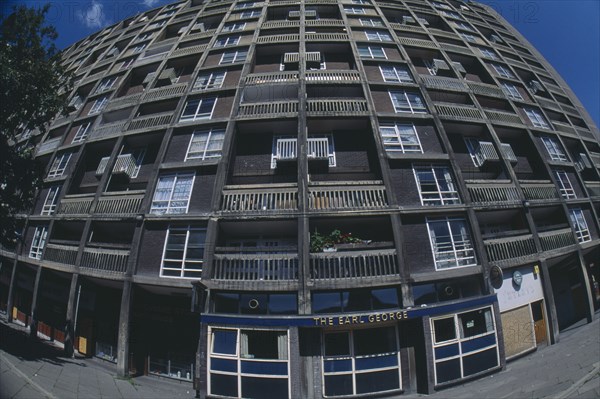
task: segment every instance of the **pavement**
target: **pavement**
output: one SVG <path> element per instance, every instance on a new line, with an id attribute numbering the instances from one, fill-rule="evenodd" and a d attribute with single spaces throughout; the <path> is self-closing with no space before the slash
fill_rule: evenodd
<path id="1" fill-rule="evenodd" d="M 61 348 L 48 342 L 30 339 L 25 328 L 14 324 L 8 324 L 0 315 L 0 399 L 9 398 L 22 399 L 45 398 L 192 398 L 196 395 L 191 383 L 164 378 L 146 376 L 124 379 L 116 377 L 114 365 L 96 358 L 64 357 Z M 429 395 L 415 394 L 399 395 L 399 398 L 483 398 L 496 399 L 505 398 L 600 399 L 600 313 L 596 312 L 593 323 L 579 323 L 561 332 L 559 344 L 541 348 L 530 354 L 508 363 L 505 369 L 470 382 L 442 390 Z"/>

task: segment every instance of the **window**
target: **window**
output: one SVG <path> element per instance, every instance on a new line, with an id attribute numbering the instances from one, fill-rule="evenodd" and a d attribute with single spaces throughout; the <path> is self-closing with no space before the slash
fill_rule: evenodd
<path id="1" fill-rule="evenodd" d="M 471 43 L 477 42 L 477 40 L 475 36 L 470 34 L 459 32 L 458 35 L 464 40 L 468 42 L 473 42 Z"/>
<path id="2" fill-rule="evenodd" d="M 412 124 L 407 124 L 392 123 L 388 124 L 380 124 L 380 128 L 379 128 L 383 144 L 386 151 L 408 153 L 422 153 L 422 149 L 415 126 Z"/>
<path id="3" fill-rule="evenodd" d="M 136 41 L 138 42 L 147 40 L 151 38 L 152 34 L 153 33 L 143 33 L 137 37 Z"/>
<path id="4" fill-rule="evenodd" d="M 362 5 L 366 4 L 370 4 L 371 3 L 367 0 L 352 0 L 352 4 L 360 4 Z"/>
<path id="5" fill-rule="evenodd" d="M 460 199 L 453 181 L 452 175 L 449 168 L 445 166 L 431 165 L 413 165 L 413 169 L 421 200 L 422 205 L 443 205 L 460 204 Z"/>
<path id="6" fill-rule="evenodd" d="M 176 214 L 187 213 L 195 175 L 192 173 L 177 173 L 173 174 L 160 176 L 156 188 L 150 212 L 156 214 Z"/>
<path id="7" fill-rule="evenodd" d="M 492 308 L 488 307 L 462 313 L 431 318 L 431 337 L 434 350 L 435 378 L 436 384 L 457 380 L 499 366 L 499 361 L 496 332 Z"/>
<path id="8" fill-rule="evenodd" d="M 58 201 L 59 194 L 61 186 L 60 185 L 56 185 L 50 187 L 45 200 L 44 204 L 42 208 L 41 215 L 52 215 L 55 213 Z"/>
<path id="9" fill-rule="evenodd" d="M 470 26 L 463 22 L 455 22 L 454 24 L 456 28 L 472 32 L 474 32 L 474 29 Z"/>
<path id="10" fill-rule="evenodd" d="M 379 26 L 384 26 L 383 21 L 377 18 L 360 18 L 359 20 L 362 26 L 370 26 L 374 27 Z"/>
<path id="11" fill-rule="evenodd" d="M 358 50 L 360 58 L 381 59 L 387 59 L 387 57 L 383 47 L 379 46 L 358 45 Z"/>
<path id="12" fill-rule="evenodd" d="M 260 314 L 280 315 L 287 314 L 298 314 L 297 297 L 296 293 L 272 293 L 251 291 L 242 294 L 235 292 L 212 292 L 211 295 L 214 313 L 237 314 L 251 314 L 255 315 Z M 258 303 L 251 301 L 255 299 Z"/>
<path id="13" fill-rule="evenodd" d="M 490 49 L 484 48 L 478 48 L 478 49 L 482 56 L 492 59 L 497 60 L 498 58 L 498 57 L 494 51 Z"/>
<path id="14" fill-rule="evenodd" d="M 414 81 L 411 76 L 407 66 L 403 65 L 381 65 L 380 69 L 383 80 L 387 82 L 392 82 L 413 83 Z"/>
<path id="15" fill-rule="evenodd" d="M 242 12 L 240 18 L 249 18 L 258 17 L 261 15 L 261 11 L 259 10 L 249 10 L 251 11 L 246 11 Z"/>
<path id="16" fill-rule="evenodd" d="M 460 14 L 453 12 L 443 10 L 439 12 L 444 16 L 456 19 L 463 19 Z"/>
<path id="17" fill-rule="evenodd" d="M 196 99 L 188 100 L 182 114 L 180 118 L 180 122 L 185 121 L 193 121 L 197 120 L 210 119 L 212 115 L 213 110 L 216 103 L 216 98 L 204 98 L 200 99 Z"/>
<path id="18" fill-rule="evenodd" d="M 505 66 L 500 64 L 490 64 L 494 69 L 499 76 L 507 78 L 514 78 L 513 74 L 508 67 Z"/>
<path id="19" fill-rule="evenodd" d="M 214 45 L 215 48 L 221 47 L 232 46 L 239 44 L 240 36 L 229 36 L 227 37 L 222 37 L 218 39 L 217 40 Z"/>
<path id="20" fill-rule="evenodd" d="M 198 159 L 202 160 L 221 157 L 221 152 L 224 140 L 225 130 L 223 129 L 210 129 L 206 130 L 198 130 L 193 132 L 188 149 L 185 160 Z"/>
<path id="21" fill-rule="evenodd" d="M 364 8 L 363 7 L 345 6 L 344 9 L 345 12 L 349 14 L 364 14 L 366 13 Z"/>
<path id="22" fill-rule="evenodd" d="M 199 278 L 201 277 L 206 235 L 206 229 L 188 226 L 184 227 L 170 227 L 167 233 L 162 259 L 160 277 L 166 277 Z"/>
<path id="23" fill-rule="evenodd" d="M 367 40 L 372 41 L 392 41 L 392 39 L 389 33 L 384 31 L 374 30 L 366 30 L 365 33 Z"/>
<path id="24" fill-rule="evenodd" d="M 42 257 L 43 250 L 46 242 L 48 230 L 47 232 L 47 226 L 38 226 L 35 231 L 30 250 L 29 257 L 31 258 L 40 260 Z"/>
<path id="25" fill-rule="evenodd" d="M 98 93 L 108 90 L 112 88 L 117 79 L 116 75 L 111 77 L 103 78 L 95 92 Z"/>
<path id="26" fill-rule="evenodd" d="M 399 295 L 397 288 L 389 287 L 383 287 L 379 288 L 366 288 L 345 290 L 325 291 L 313 291 L 312 296 L 311 305 L 313 313 L 318 314 L 338 313 L 345 312 L 345 313 L 363 311 L 370 311 L 390 309 L 396 309 L 401 307 L 400 301 L 401 295 Z"/>
<path id="27" fill-rule="evenodd" d="M 233 8 L 236 9 L 243 9 L 250 8 L 254 7 L 255 3 L 253 2 L 246 2 L 244 3 L 239 3 Z"/>
<path id="28" fill-rule="evenodd" d="M 264 397 L 266 392 L 268 397 L 279 398 L 290 398 L 289 374 L 288 335 L 287 330 L 250 330 L 215 328 L 210 328 L 208 336 L 209 357 L 208 362 L 209 377 L 208 394 L 212 396 L 231 397 Z"/>
<path id="29" fill-rule="evenodd" d="M 196 80 L 193 89 L 196 90 L 204 90 L 221 88 L 223 84 L 226 73 L 226 71 L 214 71 L 216 72 L 206 73 L 200 74 Z"/>
<path id="30" fill-rule="evenodd" d="M 391 326 L 380 328 L 359 329 L 351 331 L 338 331 L 324 332 L 322 339 L 324 396 L 329 397 L 367 394 L 371 393 L 395 391 L 401 389 L 400 359 L 397 326 Z"/>
<path id="31" fill-rule="evenodd" d="M 403 91 L 390 91 L 389 93 L 396 113 L 401 113 L 399 112 L 408 113 L 426 113 L 427 110 L 420 95 L 416 93 L 409 92 Z"/>
<path id="32" fill-rule="evenodd" d="M 51 166 L 47 177 L 50 178 L 59 177 L 63 175 L 66 168 L 73 153 L 62 153 L 55 158 Z"/>
<path id="33" fill-rule="evenodd" d="M 474 249 L 471 240 L 466 220 L 462 218 L 441 218 L 439 219 L 427 219 L 427 223 L 435 264 L 436 270 L 475 265 L 476 261 Z"/>
<path id="34" fill-rule="evenodd" d="M 555 161 L 568 162 L 568 159 L 561 145 L 556 138 L 547 136 L 542 136 L 541 139 L 547 151 L 551 158 L 551 160 Z"/>
<path id="35" fill-rule="evenodd" d="M 222 29 L 222 32 L 230 32 L 239 31 L 245 29 L 246 23 L 244 22 L 240 23 L 229 23 L 224 25 Z"/>
<path id="36" fill-rule="evenodd" d="M 581 208 L 574 208 L 569 210 L 569 215 L 579 243 L 591 241 L 591 237 L 590 233 L 585 217 Z"/>
<path id="37" fill-rule="evenodd" d="M 81 125 L 79 127 L 72 141 L 72 143 L 76 143 L 84 141 L 87 137 L 92 122 L 88 122 Z"/>
<path id="38" fill-rule="evenodd" d="M 237 51 L 223 52 L 220 62 L 220 64 L 229 64 L 239 62 L 243 62 L 246 60 L 247 54 L 247 50 L 239 50 Z"/>
<path id="39" fill-rule="evenodd" d="M 107 105 L 108 101 L 108 96 L 103 96 L 97 99 L 96 99 L 88 113 L 88 115 L 100 112 Z"/>
<path id="40" fill-rule="evenodd" d="M 142 52 L 146 47 L 147 45 L 147 43 L 143 43 L 143 44 L 138 45 L 133 48 L 132 53 L 135 54 Z"/>
<path id="41" fill-rule="evenodd" d="M 81 95 L 77 94 L 75 94 L 73 98 L 70 101 L 68 105 L 70 106 L 68 107 L 74 107 L 76 111 L 77 110 L 78 110 L 83 102 L 83 99 Z"/>
<path id="42" fill-rule="evenodd" d="M 501 82 L 501 84 L 503 88 L 505 93 L 509 98 L 517 100 L 523 100 L 523 98 L 520 93 L 518 89 L 514 84 L 505 82 Z"/>
<path id="43" fill-rule="evenodd" d="M 572 199 L 577 197 L 572 185 L 567 174 L 564 170 L 555 169 L 553 172 L 554 175 L 561 194 L 564 199 Z"/>
<path id="44" fill-rule="evenodd" d="M 127 69 L 135 62 L 135 56 L 134 58 L 130 58 L 124 61 L 123 62 L 120 67 L 120 70 Z"/>
<path id="45" fill-rule="evenodd" d="M 548 129 L 550 128 L 548 124 L 545 119 L 538 110 L 534 109 L 523 108 L 524 111 L 533 125 L 533 126 L 541 128 Z"/>

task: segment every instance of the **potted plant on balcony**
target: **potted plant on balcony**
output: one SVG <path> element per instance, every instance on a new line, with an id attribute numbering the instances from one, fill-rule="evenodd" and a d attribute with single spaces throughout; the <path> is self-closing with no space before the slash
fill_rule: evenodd
<path id="1" fill-rule="evenodd" d="M 338 228 L 325 235 L 321 234 L 316 231 L 310 235 L 310 252 L 335 252 L 339 248 L 347 247 L 359 243 L 366 243 L 371 242 L 352 236 L 352 233 L 342 233 Z"/>

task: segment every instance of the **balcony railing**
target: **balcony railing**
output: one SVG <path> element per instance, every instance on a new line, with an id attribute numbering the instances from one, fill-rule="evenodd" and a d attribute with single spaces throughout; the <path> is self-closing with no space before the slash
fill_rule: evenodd
<path id="1" fill-rule="evenodd" d="M 298 102 L 292 101 L 279 101 L 277 102 L 249 103 L 240 105 L 238 113 L 238 118 L 266 117 L 264 116 L 273 117 L 285 117 L 296 116 L 298 111 Z"/>
<path id="2" fill-rule="evenodd" d="M 572 127 L 568 125 L 559 122 L 553 121 L 552 122 L 553 127 L 554 125 L 554 130 L 564 133 L 570 134 L 575 136 L 577 135 L 576 130 Z"/>
<path id="3" fill-rule="evenodd" d="M 131 154 L 123 154 L 118 156 L 115 162 L 112 172 L 114 174 L 125 174 L 130 178 L 134 175 L 136 168 L 136 162 L 135 157 Z M 100 162 L 96 171 L 96 176 L 101 176 L 105 171 L 109 161 L 110 157 L 103 157 Z"/>
<path id="4" fill-rule="evenodd" d="M 250 187 L 239 187 L 233 188 L 227 187 L 223 190 L 223 194 L 221 206 L 221 211 L 226 212 L 262 212 L 285 211 L 293 211 L 297 209 L 297 187 L 293 186 L 266 189 L 258 187 L 248 186 Z"/>
<path id="5" fill-rule="evenodd" d="M 512 237 L 484 240 L 484 244 L 488 259 L 491 262 L 530 256 L 537 253 L 535 242 L 531 234 Z"/>
<path id="6" fill-rule="evenodd" d="M 135 214 L 139 213 L 142 202 L 144 198 L 145 192 L 144 190 L 137 190 L 135 191 L 106 193 L 101 197 L 99 199 L 96 207 L 94 211 L 95 214 Z"/>
<path id="7" fill-rule="evenodd" d="M 151 128 L 168 125 L 171 121 L 173 117 L 173 112 L 169 112 L 167 113 L 162 113 L 162 114 L 140 117 L 133 120 L 131 122 L 127 129 L 128 131 Z"/>
<path id="8" fill-rule="evenodd" d="M 543 181 L 523 180 L 519 181 L 526 200 L 550 200 L 559 198 L 558 193 L 556 190 L 556 186 L 550 181 Z"/>
<path id="9" fill-rule="evenodd" d="M 511 113 L 493 110 L 484 110 L 487 117 L 489 119 L 493 122 L 502 123 L 522 125 L 523 123 L 518 115 Z"/>
<path id="10" fill-rule="evenodd" d="M 360 81 L 360 76 L 358 71 L 348 70 L 315 70 L 313 71 L 306 71 L 306 81 L 309 83 L 355 83 Z"/>
<path id="11" fill-rule="evenodd" d="M 365 99 L 309 99 L 307 102 L 307 112 L 312 115 L 327 115 L 331 114 L 344 115 L 362 115 L 368 113 L 367 103 Z"/>
<path id="12" fill-rule="evenodd" d="M 300 24 L 299 21 L 290 21 L 283 20 L 279 21 L 268 21 L 263 23 L 260 29 L 279 28 L 288 28 L 299 27 Z"/>
<path id="13" fill-rule="evenodd" d="M 184 93 L 187 87 L 187 83 L 182 83 L 184 84 L 180 84 L 163 87 L 157 88 L 149 91 L 144 97 L 144 102 L 158 100 L 175 96 L 180 95 Z"/>
<path id="14" fill-rule="evenodd" d="M 57 214 L 88 214 L 90 209 L 91 203 L 93 202 L 94 194 L 79 194 L 77 195 L 70 195 L 66 196 L 61 200 L 57 210 Z"/>
<path id="15" fill-rule="evenodd" d="M 44 251 L 44 260 L 65 264 L 71 265 L 75 265 L 78 251 L 78 247 L 71 245 L 63 245 L 48 243 Z"/>
<path id="16" fill-rule="evenodd" d="M 297 34 L 280 34 L 282 35 L 277 35 L 259 36 L 257 40 L 257 43 L 272 43 L 293 42 L 298 42 L 301 35 Z"/>
<path id="17" fill-rule="evenodd" d="M 488 96 L 504 98 L 505 97 L 504 92 L 495 86 L 481 83 L 472 82 L 468 82 L 468 87 L 476 94 Z"/>
<path id="18" fill-rule="evenodd" d="M 274 163 L 273 167 L 277 167 L 277 161 L 296 160 L 298 156 L 297 147 L 297 138 L 282 138 L 276 140 L 276 153 L 274 157 Z M 329 159 L 329 142 L 327 138 L 323 137 L 324 138 L 308 138 L 307 142 L 308 146 L 308 153 L 307 155 L 309 159 Z"/>
<path id="19" fill-rule="evenodd" d="M 438 113 L 442 117 L 447 117 L 461 119 L 465 118 L 472 119 L 482 119 L 481 112 L 477 108 L 470 106 L 465 106 L 442 104 L 436 104 L 435 107 Z"/>
<path id="20" fill-rule="evenodd" d="M 567 228 L 556 231 L 544 232 L 539 234 L 540 243 L 543 251 L 546 251 L 560 248 L 576 244 L 573 232 L 570 228 Z"/>
<path id="21" fill-rule="evenodd" d="M 440 43 L 439 47 L 443 49 L 443 50 L 461 53 L 463 54 L 472 55 L 473 53 L 470 49 L 464 46 L 455 45 L 446 43 Z"/>
<path id="22" fill-rule="evenodd" d="M 578 133 L 581 137 L 591 139 L 596 140 L 596 138 L 593 133 L 589 130 L 580 128 L 576 128 L 576 129 Z"/>
<path id="23" fill-rule="evenodd" d="M 200 45 L 192 46 L 179 49 L 175 50 L 172 54 L 171 57 L 176 57 L 189 55 L 203 52 L 204 51 L 208 48 L 208 44 L 202 44 Z"/>
<path id="24" fill-rule="evenodd" d="M 282 72 L 262 73 L 250 74 L 246 76 L 245 81 L 246 85 L 258 85 L 268 83 L 286 83 L 297 82 L 299 77 L 298 72 L 294 71 L 287 72 L 283 70 Z"/>
<path id="25" fill-rule="evenodd" d="M 438 46 L 432 42 L 427 40 L 417 39 L 413 38 L 401 37 L 397 40 L 403 45 L 420 47 L 433 48 L 437 48 Z"/>
<path id="26" fill-rule="evenodd" d="M 502 154 L 505 159 L 512 163 L 516 163 L 518 161 L 516 156 L 510 144 L 506 143 L 501 143 L 500 146 L 500 150 Z"/>
<path id="27" fill-rule="evenodd" d="M 342 26 L 344 25 L 344 21 L 339 19 L 318 19 L 314 20 L 306 20 L 305 23 L 306 26 Z M 335 3 L 337 2 L 333 1 L 330 3 L 337 4 Z M 329 0 L 324 2 L 329 3 Z M 318 2 L 322 2 L 324 1 L 320 1 Z"/>
<path id="28" fill-rule="evenodd" d="M 141 97 L 143 93 L 136 93 L 134 94 L 118 98 L 111 100 L 104 110 L 107 111 L 129 106 L 137 103 Z"/>
<path id="29" fill-rule="evenodd" d="M 103 125 L 97 127 L 92 131 L 90 135 L 90 139 L 97 139 L 109 137 L 120 133 L 125 130 L 126 121 L 122 121 L 124 122 L 120 122 Z"/>
<path id="30" fill-rule="evenodd" d="M 388 202 L 385 187 L 381 183 L 369 182 L 355 182 L 355 184 L 343 185 L 338 184 L 336 185 L 322 184 L 309 186 L 309 208 L 313 210 L 333 210 L 337 209 L 350 210 L 357 209 L 380 209 L 388 206 Z"/>
<path id="31" fill-rule="evenodd" d="M 130 250 L 124 250 L 86 247 L 83 252 L 83 256 L 80 267 L 108 272 L 125 273 L 127 269 L 127 266 Z"/>
<path id="32" fill-rule="evenodd" d="M 315 280 L 334 280 L 348 278 L 356 279 L 361 278 L 384 277 L 395 276 L 399 275 L 399 270 L 396 253 L 396 249 L 386 249 L 382 250 L 371 250 L 317 253 L 310 253 L 310 279 Z"/>
<path id="33" fill-rule="evenodd" d="M 466 84 L 462 81 L 458 79 L 443 77 L 439 76 L 425 75 L 419 75 L 425 84 L 425 86 L 429 88 L 446 90 L 465 91 L 468 89 Z"/>
<path id="34" fill-rule="evenodd" d="M 58 137 L 47 140 L 41 144 L 37 152 L 37 156 L 38 155 L 52 151 L 58 147 L 62 139 L 62 135 Z"/>
<path id="35" fill-rule="evenodd" d="M 516 188 L 513 184 L 509 182 L 487 181 L 472 181 L 467 183 L 467 188 L 471 198 L 474 203 L 494 203 L 498 202 L 507 203 L 516 203 L 520 201 L 520 197 Z"/>
<path id="36" fill-rule="evenodd" d="M 297 254 L 215 254 L 212 280 L 219 280 L 258 281 L 289 281 L 298 279 L 298 258 Z"/>
<path id="37" fill-rule="evenodd" d="M 325 41 L 347 41 L 349 36 L 345 33 L 306 33 L 305 35 L 306 41 L 316 41 L 320 42 Z"/>

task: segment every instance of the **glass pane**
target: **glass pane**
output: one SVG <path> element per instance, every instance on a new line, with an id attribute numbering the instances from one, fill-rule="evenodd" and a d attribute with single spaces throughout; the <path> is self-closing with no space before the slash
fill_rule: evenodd
<path id="1" fill-rule="evenodd" d="M 268 310 L 269 314 L 297 314 L 297 299 L 295 294 L 270 294 L 269 299 Z"/>
<path id="2" fill-rule="evenodd" d="M 235 355 L 236 353 L 237 330 L 213 330 L 213 342 L 212 353 L 224 354 L 229 355 Z"/>
<path id="3" fill-rule="evenodd" d="M 436 289 L 434 284 L 423 284 L 419 285 L 413 285 L 413 294 L 415 305 L 419 305 L 424 304 L 433 303 L 437 302 L 437 296 Z"/>
<path id="4" fill-rule="evenodd" d="M 325 396 L 332 396 L 353 395 L 353 389 L 352 374 L 348 374 L 346 375 L 326 375 L 324 379 L 325 383 Z"/>
<path id="5" fill-rule="evenodd" d="M 360 394 L 393 390 L 400 388 L 400 377 L 397 369 L 378 372 L 356 374 L 356 394 Z"/>
<path id="6" fill-rule="evenodd" d="M 242 330 L 241 333 L 241 355 L 243 358 L 256 359 L 280 359 L 282 360 L 287 358 L 287 339 L 280 340 L 280 336 L 285 333 L 277 331 L 252 331 Z M 285 347 L 281 347 L 281 345 L 286 345 Z"/>
<path id="7" fill-rule="evenodd" d="M 399 302 L 398 293 L 397 289 L 393 288 L 386 288 L 384 289 L 373 289 L 371 293 L 372 297 L 373 304 L 372 309 L 383 309 L 399 307 Z"/>
<path id="8" fill-rule="evenodd" d="M 434 342 L 437 343 L 448 341 L 456 339 L 456 332 L 455 328 L 454 317 L 445 318 L 434 320 Z"/>
<path id="9" fill-rule="evenodd" d="M 466 338 L 493 331 L 493 325 L 491 322 L 491 311 L 488 309 L 480 309 L 480 310 L 464 313 L 459 315 L 461 330 L 461 337 Z"/>
<path id="10" fill-rule="evenodd" d="M 214 374 L 211 373 L 211 395 L 217 395 L 233 397 L 238 397 L 237 386 L 238 388 L 237 380 L 237 376 Z"/>
<path id="11" fill-rule="evenodd" d="M 312 296 L 312 305 L 313 313 L 324 313 L 341 312 L 341 300 L 339 292 L 315 292 Z"/>
<path id="12" fill-rule="evenodd" d="M 276 398 L 286 398 L 289 396 L 288 391 L 288 378 L 271 378 L 241 377 L 242 385 L 242 397 L 247 398 L 263 398 L 267 399 Z"/>
<path id="13" fill-rule="evenodd" d="M 377 354 L 393 352 L 397 350 L 395 327 L 387 327 L 385 328 L 358 330 L 354 331 L 354 352 L 356 356 L 360 356 Z"/>
<path id="14" fill-rule="evenodd" d="M 350 356 L 350 347 L 349 332 L 340 332 L 338 333 L 328 333 L 324 335 L 325 356 Z"/>
<path id="15" fill-rule="evenodd" d="M 230 313 L 235 314 L 239 313 L 239 295 L 231 293 L 213 293 L 214 299 L 214 311 L 217 313 Z"/>

